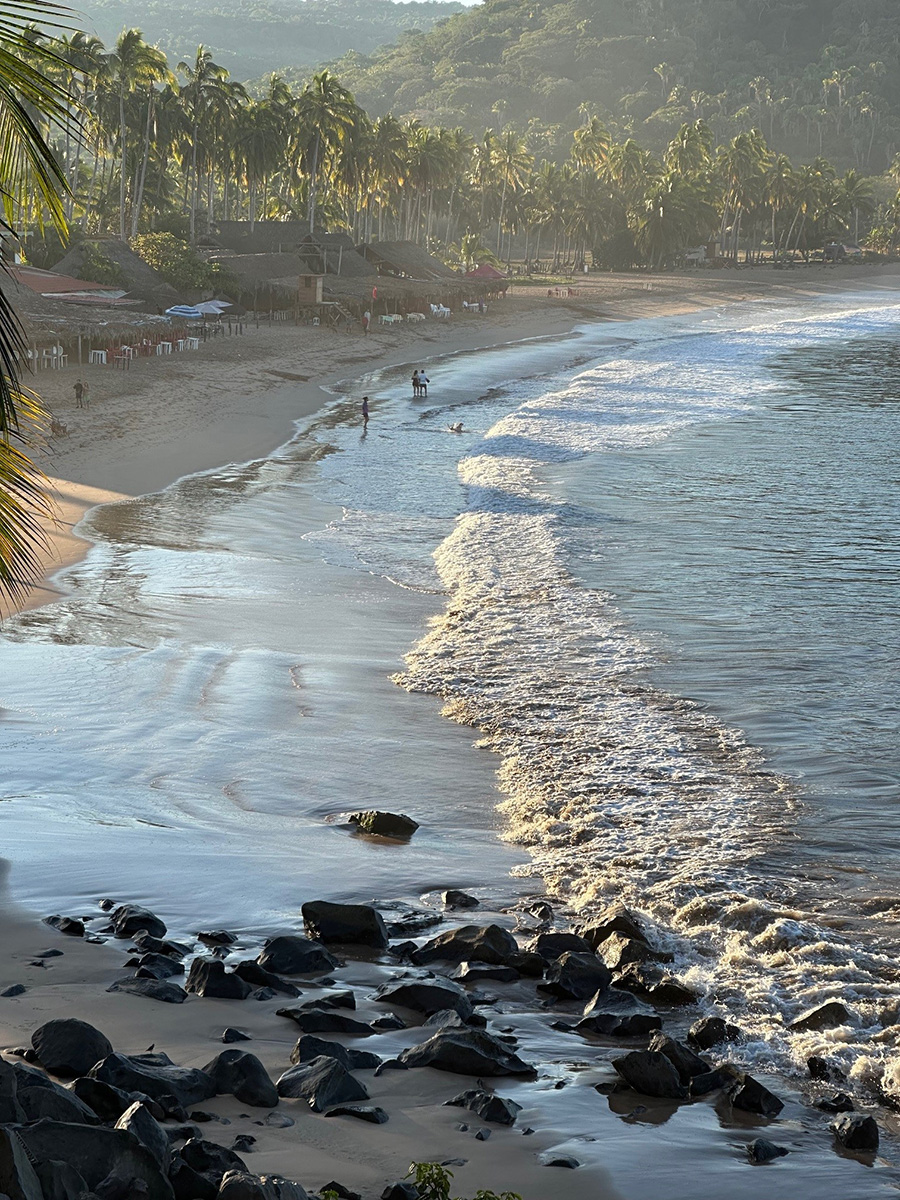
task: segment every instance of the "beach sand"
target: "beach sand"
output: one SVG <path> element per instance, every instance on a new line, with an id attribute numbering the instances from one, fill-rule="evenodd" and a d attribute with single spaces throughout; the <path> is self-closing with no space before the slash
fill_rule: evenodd
<path id="1" fill-rule="evenodd" d="M 45 579 L 32 590 L 23 608 L 47 603 L 64 591 L 65 581 L 52 578 L 89 548 L 73 531 L 85 511 L 97 504 L 159 490 L 183 475 L 267 455 L 290 437 L 296 422 L 316 412 L 331 395 L 327 387 L 387 364 L 416 363 L 457 350 L 564 332 L 588 320 L 616 320 L 681 313 L 744 300 L 769 302 L 820 293 L 896 286 L 896 269 L 879 272 L 815 267 L 777 273 L 765 270 L 658 276 L 603 276 L 573 283 L 574 296 L 548 297 L 542 286 L 518 287 L 482 320 L 473 316 L 408 328 L 375 329 L 370 336 L 287 325 L 249 327 L 244 337 L 215 339 L 190 354 L 136 361 L 130 372 L 72 366 L 34 381 L 54 414 L 69 430 L 41 457 L 59 506 L 58 524 L 50 529 Z M 538 1164 L 541 1152 L 566 1143 L 567 1129 L 543 1124 L 532 1137 L 521 1136 L 531 1114 L 527 1106 L 513 1130 L 493 1126 L 491 1140 L 477 1141 L 473 1133 L 485 1124 L 443 1101 L 474 1083 L 466 1078 L 425 1069 L 359 1075 L 392 1120 L 384 1128 L 343 1117 L 325 1121 L 297 1100 L 280 1105 L 296 1124 L 285 1130 L 253 1124 L 264 1114 L 223 1096 L 199 1106 L 232 1122 L 203 1124 L 203 1136 L 229 1146 L 236 1134 L 251 1133 L 258 1141 L 246 1160 L 251 1171 L 279 1173 L 314 1189 L 334 1178 L 372 1198 L 416 1160 L 466 1159 L 456 1172 L 454 1194 L 472 1195 L 479 1188 L 517 1191 L 527 1200 L 645 1196 L 643 1185 L 621 1188 L 622 1178 L 640 1175 L 640 1126 L 625 1127 L 589 1085 L 571 1090 L 602 1104 L 603 1153 L 582 1147 L 589 1171 L 550 1169 Z M 0 999 L 0 1050 L 28 1045 L 31 1032 L 50 1018 L 76 1015 L 100 1027 L 123 1054 L 144 1051 L 152 1044 L 181 1065 L 202 1066 L 222 1050 L 223 1027 L 237 1024 L 254 1038 L 245 1048 L 260 1056 L 273 1078 L 285 1070 L 298 1030 L 274 1013 L 284 998 L 259 1003 L 191 998 L 183 1005 L 168 1005 L 105 990 L 122 972 L 127 942 L 99 946 L 60 936 L 8 901 L 2 905 L 2 987 L 21 982 L 28 990 L 20 997 Z M 723 1130 L 710 1159 L 697 1144 L 676 1147 L 681 1177 L 666 1198 L 718 1196 L 732 1190 L 731 1132 Z M 366 993 L 383 977 L 386 968 L 352 960 L 338 978 Z M 91 409 L 75 409 L 73 386 L 79 376 L 91 383 Z M 34 956 L 46 946 L 65 952 L 39 968 Z M 799 1195 L 795 1173 L 770 1195 Z M 515 1096 L 520 1085 L 497 1080 L 497 1094 Z M 820 1171 L 807 1163 L 811 1182 L 828 1177 L 824 1155 Z M 553 1072 L 533 1087 L 554 1089 Z M 604 1153 L 619 1169 L 609 1174 L 601 1163 Z M 763 1131 L 748 1123 L 742 1141 Z M 790 1136 L 803 1143 L 796 1122 Z"/>

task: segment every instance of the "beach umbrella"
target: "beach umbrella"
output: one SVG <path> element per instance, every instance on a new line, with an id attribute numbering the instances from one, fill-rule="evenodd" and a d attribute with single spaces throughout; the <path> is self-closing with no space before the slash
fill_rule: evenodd
<path id="1" fill-rule="evenodd" d="M 198 319 L 202 318 L 203 314 L 198 307 L 187 305 L 176 305 L 165 310 L 166 315 L 190 319 Z"/>
<path id="2" fill-rule="evenodd" d="M 203 315 L 209 315 L 220 316 L 225 309 L 233 306 L 228 302 L 216 300 L 211 300 L 197 305 L 196 308 L 199 313 Z"/>

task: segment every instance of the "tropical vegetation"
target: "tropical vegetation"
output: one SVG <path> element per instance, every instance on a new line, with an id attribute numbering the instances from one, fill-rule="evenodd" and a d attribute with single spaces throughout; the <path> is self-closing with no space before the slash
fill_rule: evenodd
<path id="1" fill-rule="evenodd" d="M 325 69 L 297 88 L 273 74 L 253 96 L 202 46 L 174 65 L 136 29 L 127 29 L 110 48 L 85 33 L 30 39 L 33 54 L 52 55 L 51 79 L 65 100 L 66 120 L 46 125 L 68 188 L 66 214 L 81 237 L 112 233 L 131 241 L 150 261 L 166 257 L 165 273 L 177 286 L 216 287 L 200 259 L 180 247 L 201 248 L 220 220 L 294 220 L 314 229 L 346 230 L 358 241 L 396 237 L 420 242 L 455 264 L 516 258 L 551 266 L 665 267 L 693 248 L 715 242 L 718 255 L 733 262 L 806 255 L 832 239 L 853 240 L 875 228 L 882 249 L 891 247 L 899 230 L 896 185 L 866 176 L 854 166 L 841 172 L 822 154 L 799 164 L 775 149 L 756 125 L 719 142 L 712 123 L 701 117 L 683 122 L 659 149 L 628 136 L 583 105 L 578 123 L 564 139 L 547 139 L 536 125 L 503 119 L 476 137 L 465 129 L 368 114 L 342 80 Z M 45 219 L 46 200 L 22 195 L 19 223 L 33 229 Z"/>

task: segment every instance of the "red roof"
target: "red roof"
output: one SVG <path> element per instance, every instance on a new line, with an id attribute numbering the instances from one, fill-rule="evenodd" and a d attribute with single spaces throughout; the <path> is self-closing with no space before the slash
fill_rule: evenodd
<path id="1" fill-rule="evenodd" d="M 102 291 L 122 294 L 123 289 L 112 285 L 83 280 L 25 265 L 17 264 L 8 268 L 10 274 L 18 283 L 41 295 L 57 295 L 69 292 Z"/>
<path id="2" fill-rule="evenodd" d="M 466 278 L 501 279 L 506 279 L 507 275 L 490 264 L 485 263 L 466 273 Z"/>

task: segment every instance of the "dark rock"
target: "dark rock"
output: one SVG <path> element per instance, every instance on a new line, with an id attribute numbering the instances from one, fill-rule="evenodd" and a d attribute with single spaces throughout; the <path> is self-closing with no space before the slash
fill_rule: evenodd
<path id="1" fill-rule="evenodd" d="M 237 975 L 226 972 L 223 962 L 213 959 L 195 958 L 192 963 L 186 984 L 187 991 L 204 997 L 242 1000 L 248 997 L 252 989 L 248 983 Z"/>
<path id="2" fill-rule="evenodd" d="M 287 1128 L 291 1127 L 295 1124 L 294 1120 L 283 1113 L 271 1112 L 261 1121 L 256 1123 L 270 1127 L 277 1128 Z"/>
<path id="3" fill-rule="evenodd" d="M 466 1023 L 454 1009 L 444 1009 L 427 1017 L 423 1023 L 423 1027 L 434 1028 L 466 1028 Z"/>
<path id="4" fill-rule="evenodd" d="M 46 1120 L 17 1129 L 17 1136 L 32 1161 L 53 1161 L 65 1162 L 82 1176 L 88 1188 L 99 1195 L 101 1186 L 112 1176 L 123 1181 L 132 1189 L 124 1193 L 128 1200 L 142 1196 L 147 1200 L 172 1200 L 172 1189 L 153 1156 L 134 1136 L 126 1131 Z"/>
<path id="5" fill-rule="evenodd" d="M 54 958 L 63 956 L 64 952 L 56 948 L 51 948 L 38 952 L 35 958 L 44 959 Z"/>
<path id="6" fill-rule="evenodd" d="M 476 1140 L 485 1141 L 489 1139 L 491 1135 L 491 1131 L 485 1128 L 483 1128 L 476 1131 L 475 1136 Z"/>
<path id="7" fill-rule="evenodd" d="M 254 1107 L 274 1108 L 278 1103 L 278 1094 L 262 1063 L 254 1054 L 234 1049 L 222 1052 L 202 1069 L 215 1084 L 216 1094 L 231 1094 L 241 1103 Z"/>
<path id="8" fill-rule="evenodd" d="M 617 972 L 622 970 L 631 963 L 642 963 L 659 959 L 659 955 L 649 947 L 645 941 L 626 937 L 618 933 L 614 933 L 599 944 L 596 951 L 597 955 L 611 971 Z"/>
<path id="9" fill-rule="evenodd" d="M 845 1006 L 837 1001 L 831 1001 L 806 1011 L 790 1024 L 788 1028 L 795 1032 L 817 1031 L 847 1024 L 851 1021 L 851 1015 Z"/>
<path id="10" fill-rule="evenodd" d="M 504 964 L 511 955 L 518 953 L 518 945 L 510 932 L 495 924 L 485 926 L 469 925 L 448 931 L 429 941 L 413 955 L 414 962 L 423 964 L 438 960 L 460 963 L 464 961 Z"/>
<path id="11" fill-rule="evenodd" d="M 722 1066 L 691 1077 L 689 1084 L 691 1097 L 698 1098 L 731 1085 L 739 1073 L 735 1068 L 728 1066 Z"/>
<path id="12" fill-rule="evenodd" d="M 734 1107 L 770 1118 L 777 1117 L 783 1108 L 783 1102 L 763 1085 L 749 1075 L 740 1073 L 727 1090 L 727 1094 Z"/>
<path id="13" fill-rule="evenodd" d="M 135 1102 L 117 1120 L 115 1128 L 129 1132 L 150 1151 L 164 1172 L 168 1169 L 170 1158 L 170 1144 L 166 1133 L 151 1114 L 147 1106 L 139 1102 Z"/>
<path id="14" fill-rule="evenodd" d="M 480 906 L 479 900 L 475 897 L 463 891 L 456 889 L 448 889 L 442 893 L 442 901 L 445 909 L 453 910 L 464 909 L 473 909 Z"/>
<path id="15" fill-rule="evenodd" d="M 231 1027 L 227 1027 L 223 1032 L 221 1039 L 223 1043 L 229 1044 L 237 1042 L 252 1040 L 250 1036 L 238 1029 Z"/>
<path id="16" fill-rule="evenodd" d="M 139 931 L 133 938 L 134 944 L 141 954 L 161 954 L 171 958 L 182 959 L 191 953 L 191 946 L 155 937 L 145 931 Z"/>
<path id="17" fill-rule="evenodd" d="M 830 1128 L 839 1144 L 848 1150 L 859 1152 L 875 1152 L 879 1147 L 879 1129 L 873 1117 L 850 1112 L 839 1115 L 831 1124 Z"/>
<path id="18" fill-rule="evenodd" d="M 572 1156 L 549 1151 L 539 1156 L 539 1162 L 545 1166 L 558 1167 L 570 1169 L 574 1169 L 578 1168 L 580 1164 L 578 1160 Z"/>
<path id="19" fill-rule="evenodd" d="M 85 931 L 84 923 L 79 919 L 55 914 L 44 918 L 44 923 L 54 928 L 59 932 L 68 936 L 80 937 L 84 937 Z"/>
<path id="20" fill-rule="evenodd" d="M 274 998 L 275 993 L 270 987 L 261 987 L 251 992 L 251 998 L 256 1001 L 260 1002 L 269 1000 Z"/>
<path id="21" fill-rule="evenodd" d="M 627 1014 L 597 1011 L 579 1021 L 574 1028 L 579 1034 L 590 1034 L 596 1036 L 629 1039 L 643 1038 L 660 1029 L 662 1025 L 661 1019 L 655 1015 L 639 1013 Z"/>
<path id="22" fill-rule="evenodd" d="M 681 1078 L 682 1082 L 687 1083 L 694 1077 L 708 1073 L 711 1066 L 686 1046 L 665 1034 L 658 1032 L 652 1036 L 648 1046 L 648 1050 L 662 1053 L 673 1063 Z"/>
<path id="23" fill-rule="evenodd" d="M 383 1062 L 376 1068 L 374 1073 L 375 1077 L 381 1076 L 385 1070 L 408 1070 L 407 1064 L 402 1063 L 397 1059 L 388 1059 Z"/>
<path id="24" fill-rule="evenodd" d="M 412 1183 L 400 1181 L 389 1185 L 385 1188 L 381 1194 L 381 1200 L 419 1200 L 419 1192 L 417 1187 Z"/>
<path id="25" fill-rule="evenodd" d="M 266 941 L 257 961 L 262 968 L 278 975 L 322 974 L 334 969 L 338 964 L 337 960 L 327 951 L 321 943 L 298 935 L 282 935 Z"/>
<path id="26" fill-rule="evenodd" d="M 471 1016 L 473 1009 L 471 1001 L 465 991 L 456 983 L 446 979 L 404 977 L 399 980 L 384 984 L 375 994 L 375 998 L 379 1003 L 394 1004 L 429 1015 L 447 1009 L 452 1009 L 464 1020 Z"/>
<path id="27" fill-rule="evenodd" d="M 389 1119 L 387 1112 L 380 1107 L 368 1105 L 341 1105 L 325 1113 L 325 1117 L 334 1117 L 342 1115 L 351 1116 L 366 1122 L 376 1124 L 385 1124 Z"/>
<path id="28" fill-rule="evenodd" d="M 242 1153 L 252 1152 L 253 1147 L 258 1140 L 252 1135 L 248 1134 L 240 1134 L 235 1137 L 231 1147 L 235 1152 Z"/>
<path id="29" fill-rule="evenodd" d="M 364 1037 L 373 1035 L 374 1031 L 369 1025 L 347 1016 L 338 1011 L 314 1007 L 308 1008 L 278 1008 L 276 1015 L 286 1017 L 294 1021 L 304 1033 L 338 1032 Z"/>
<path id="30" fill-rule="evenodd" d="M 647 999 L 655 1005 L 676 1007 L 695 1003 L 697 999 L 696 994 L 676 979 L 661 972 L 658 968 L 631 962 L 615 979 L 615 986 Z"/>
<path id="31" fill-rule="evenodd" d="M 327 1183 L 319 1190 L 321 1195 L 327 1192 L 333 1192 L 338 1196 L 339 1200 L 363 1200 L 360 1194 L 352 1191 L 336 1181 L 332 1181 Z"/>
<path id="32" fill-rule="evenodd" d="M 218 1200 L 309 1200 L 306 1191 L 298 1184 L 273 1175 L 255 1176 L 246 1172 L 230 1171 L 224 1175 L 218 1195 Z"/>
<path id="33" fill-rule="evenodd" d="M 190 1106 L 212 1098 L 216 1093 L 213 1081 L 202 1070 L 175 1066 L 166 1054 L 147 1054 L 129 1056 L 112 1054 L 91 1069 L 89 1077 L 125 1091 L 141 1092 L 161 1102 L 169 1096 L 174 1096 L 179 1105 Z"/>
<path id="34" fill-rule="evenodd" d="M 135 974 L 140 978 L 165 979 L 184 974 L 184 967 L 181 962 L 169 956 L 156 953 L 146 953 L 139 959 Z"/>
<path id="35" fill-rule="evenodd" d="M 367 834 L 405 840 L 410 839 L 419 827 L 417 822 L 405 815 L 372 810 L 351 813 L 348 818 L 349 822 L 354 825 L 362 832 Z"/>
<path id="36" fill-rule="evenodd" d="M 615 933 L 630 939 L 647 941 L 646 937 L 639 919 L 622 904 L 616 903 L 604 911 L 594 922 L 579 931 L 594 950 L 604 941 Z"/>
<path id="37" fill-rule="evenodd" d="M 546 964 L 544 960 L 539 954 L 528 951 L 520 951 L 508 957 L 506 965 L 514 969 L 524 976 L 531 978 L 541 978 Z"/>
<path id="38" fill-rule="evenodd" d="M 305 1002 L 298 1007 L 302 1009 L 343 1009 L 354 1011 L 356 1007 L 355 995 L 351 989 L 326 994 Z"/>
<path id="39" fill-rule="evenodd" d="M 562 997 L 584 1000 L 608 988 L 612 977 L 608 968 L 592 953 L 582 954 L 568 951 L 562 955 L 548 967 L 545 976 L 545 983 L 539 986 L 540 990 Z"/>
<path id="40" fill-rule="evenodd" d="M 164 938 L 167 931 L 165 923 L 153 913 L 143 907 L 135 905 L 124 905 L 113 910 L 111 918 L 113 922 L 115 937 L 120 938 L 132 938 L 142 931 L 155 938 Z"/>
<path id="41" fill-rule="evenodd" d="M 613 1060 L 612 1064 L 618 1074 L 633 1090 L 645 1095 L 678 1100 L 687 1099 L 689 1090 L 683 1084 L 678 1070 L 669 1058 L 660 1052 L 648 1051 L 634 1051 L 624 1056 Z"/>
<path id="42" fill-rule="evenodd" d="M 841 1081 L 844 1077 L 842 1072 L 823 1058 L 819 1056 L 811 1056 L 807 1061 L 807 1066 L 811 1079 L 819 1081 Z"/>
<path id="43" fill-rule="evenodd" d="M 389 937 L 413 937 L 443 922 L 442 915 L 429 910 L 419 909 L 409 909 L 395 916 L 389 912 L 386 916 L 386 926 Z"/>
<path id="44" fill-rule="evenodd" d="M 75 1080 L 71 1087 L 72 1094 L 93 1111 L 102 1122 L 115 1123 L 124 1112 L 134 1103 L 136 1098 L 144 1099 L 135 1093 L 122 1090 L 111 1085 L 92 1078 L 84 1077 Z M 162 1115 L 162 1109 L 152 1113 L 156 1119 Z"/>
<path id="45" fill-rule="evenodd" d="M 483 981 L 514 982 L 520 978 L 520 972 L 510 965 L 493 965 L 463 962 L 452 973 L 453 978 L 462 982 L 475 983 Z"/>
<path id="46" fill-rule="evenodd" d="M 368 1099 L 368 1093 L 365 1087 L 357 1080 L 334 1058 L 322 1056 L 307 1063 L 293 1067 L 283 1074 L 277 1082 L 278 1095 L 284 1098 L 305 1099 L 313 1111 L 320 1112 L 335 1105 Z"/>
<path id="47" fill-rule="evenodd" d="M 790 1153 L 788 1149 L 765 1139 L 760 1138 L 752 1141 L 746 1147 L 746 1153 L 750 1162 L 759 1165 L 771 1162 Z"/>
<path id="48" fill-rule="evenodd" d="M 708 1050 L 719 1044 L 738 1041 L 741 1037 L 740 1029 L 716 1016 L 706 1016 L 695 1022 L 690 1028 L 686 1040 L 689 1044 L 700 1050 Z"/>
<path id="49" fill-rule="evenodd" d="M 162 1002 L 177 1004 L 183 1003 L 187 998 L 187 993 L 178 985 L 169 981 L 146 978 L 126 977 L 115 981 L 106 991 L 111 992 L 123 992 L 157 1000 Z"/>
<path id="50" fill-rule="evenodd" d="M 440 1030 L 423 1043 L 404 1050 L 400 1056 L 400 1061 L 410 1067 L 431 1066 L 437 1069 L 465 1075 L 484 1076 L 497 1076 L 510 1075 L 533 1077 L 535 1069 L 515 1055 L 506 1044 L 484 1031 L 471 1029 L 459 1030 L 449 1028 Z"/>
<path id="51" fill-rule="evenodd" d="M 378 1017 L 371 1022 L 371 1027 L 375 1030 L 382 1032 L 398 1031 L 407 1027 L 406 1023 L 395 1013 L 392 1012 Z"/>
<path id="52" fill-rule="evenodd" d="M 113 1046 L 101 1032 L 86 1022 L 73 1018 L 50 1020 L 33 1032 L 31 1040 L 33 1048 L 45 1069 L 55 1074 L 76 1076 L 86 1074 L 93 1065 L 112 1053 Z"/>
<path id="53" fill-rule="evenodd" d="M 850 1096 L 842 1092 L 836 1092 L 830 1096 L 819 1099 L 815 1104 L 815 1107 L 824 1112 L 832 1114 L 837 1114 L 854 1111 L 854 1105 Z"/>
<path id="54" fill-rule="evenodd" d="M 322 900 L 305 903 L 301 909 L 306 930 L 309 936 L 327 944 L 348 944 L 372 946 L 377 949 L 387 949 L 389 941 L 383 918 L 375 908 L 369 905 L 338 904 Z"/>
<path id="55" fill-rule="evenodd" d="M 169 1170 L 169 1178 L 176 1200 L 217 1200 L 219 1189 L 218 1184 L 212 1182 L 183 1162 L 180 1152 L 173 1157 Z"/>
<path id="56" fill-rule="evenodd" d="M 98 1123 L 97 1115 L 74 1094 L 52 1080 L 44 1072 L 17 1062 L 11 1068 L 15 1076 L 15 1098 L 27 1121 L 47 1119 L 74 1124 L 94 1125 Z"/>
<path id="57" fill-rule="evenodd" d="M 18 1089 L 18 1074 L 12 1065 L 0 1058 L 0 1125 L 20 1123 L 26 1121 L 26 1115 L 17 1095 Z"/>
<path id="58" fill-rule="evenodd" d="M 197 933 L 197 939 L 210 946 L 227 946 L 234 945 L 238 939 L 236 935 L 224 930 L 214 930 L 212 931 L 201 931 Z"/>
<path id="59" fill-rule="evenodd" d="M 24 985 L 17 983 L 7 987 L 0 992 L 0 997 L 7 998 L 12 998 L 23 994 L 28 990 Z"/>
<path id="60" fill-rule="evenodd" d="M 197 1124 L 190 1122 L 166 1127 L 165 1131 L 171 1145 L 179 1141 L 184 1142 L 202 1138 L 202 1133 Z M 224 1119 L 223 1124 L 230 1124 L 230 1120 Z"/>
<path id="61" fill-rule="evenodd" d="M 192 1138 L 181 1148 L 180 1155 L 182 1161 L 199 1175 L 218 1188 L 225 1174 L 233 1170 L 247 1172 L 247 1166 L 240 1157 L 231 1150 L 209 1141 L 199 1138 Z"/>
<path id="62" fill-rule="evenodd" d="M 537 954 L 547 963 L 552 963 L 566 953 L 593 954 L 592 947 L 585 939 L 578 935 L 568 932 L 542 932 L 530 943 L 528 950 Z"/>
<path id="63" fill-rule="evenodd" d="M 481 1089 L 471 1089 L 461 1093 L 444 1104 L 448 1106 L 463 1107 L 473 1112 L 483 1120 L 508 1126 L 513 1125 L 522 1106 L 511 1100 L 497 1096 Z"/>
<path id="64" fill-rule="evenodd" d="M 80 1200 L 88 1190 L 87 1183 L 78 1171 L 67 1163 L 53 1160 L 47 1160 L 36 1163 L 34 1169 L 40 1183 L 44 1200 Z"/>
<path id="65" fill-rule="evenodd" d="M 375 1069 L 382 1063 L 381 1058 L 376 1054 L 344 1047 L 338 1043 L 319 1038 L 312 1035 L 303 1035 L 291 1050 L 290 1061 L 294 1064 L 308 1063 L 319 1057 L 329 1057 L 335 1059 L 348 1070 L 358 1070 Z"/>
<path id="66" fill-rule="evenodd" d="M 0 1186 L 3 1194 L 11 1200 L 44 1200 L 41 1184 L 27 1153 L 16 1133 L 11 1129 L 0 1128 Z"/>
<path id="67" fill-rule="evenodd" d="M 400 961 L 408 962 L 412 962 L 412 955 L 417 952 L 418 946 L 416 942 L 411 940 L 407 940 L 390 945 L 390 953 Z"/>

